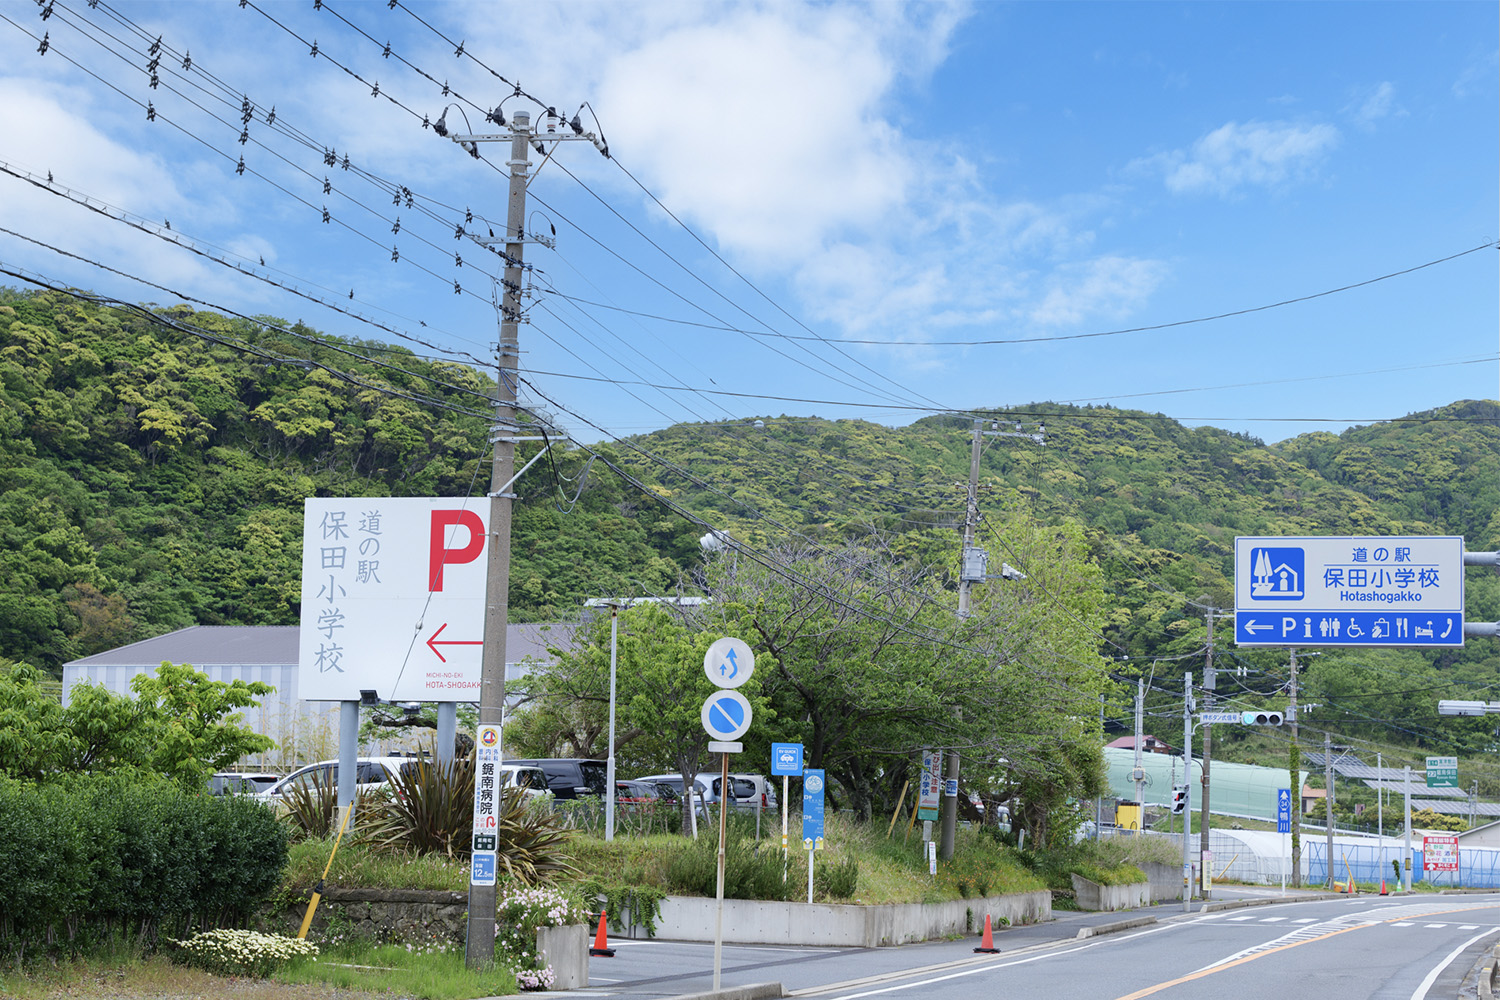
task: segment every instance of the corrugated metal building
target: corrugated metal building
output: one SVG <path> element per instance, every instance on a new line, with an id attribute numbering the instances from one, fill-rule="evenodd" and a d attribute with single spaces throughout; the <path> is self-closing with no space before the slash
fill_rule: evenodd
<path id="1" fill-rule="evenodd" d="M 245 722 L 255 731 L 275 739 L 277 747 L 245 765 L 280 770 L 298 763 L 337 757 L 338 703 L 300 701 L 297 690 L 298 626 L 194 626 L 65 663 L 63 681 L 63 703 L 68 704 L 74 686 L 81 683 L 101 684 L 112 692 L 131 696 L 131 678 L 153 672 L 164 662 L 189 664 L 215 681 L 263 682 L 276 688 L 255 707 L 243 711 Z M 508 626 L 506 681 L 521 678 L 532 666 L 552 661 L 546 646 L 570 642 L 573 626 L 560 624 L 512 624 Z M 393 737 L 370 750 L 406 749 L 411 737 Z"/>

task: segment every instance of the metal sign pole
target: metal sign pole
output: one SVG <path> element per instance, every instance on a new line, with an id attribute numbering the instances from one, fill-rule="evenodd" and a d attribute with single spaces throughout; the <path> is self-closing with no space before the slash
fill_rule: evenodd
<path id="1" fill-rule="evenodd" d="M 716 993 L 721 987 L 723 912 L 725 883 L 727 811 L 732 792 L 729 785 L 729 753 L 721 753 L 720 815 L 717 861 L 717 878 L 713 986 Z"/>

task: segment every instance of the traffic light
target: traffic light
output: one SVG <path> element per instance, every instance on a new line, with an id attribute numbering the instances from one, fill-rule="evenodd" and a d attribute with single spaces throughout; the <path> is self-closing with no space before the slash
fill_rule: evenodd
<path id="1" fill-rule="evenodd" d="M 1188 794 L 1188 785 L 1174 785 L 1172 792 L 1172 814 L 1181 814 L 1186 811 Z"/>
<path id="2" fill-rule="evenodd" d="M 1242 723 L 1248 725 L 1261 725 L 1280 726 L 1283 722 L 1283 713 L 1278 711 L 1262 710 L 1246 711 L 1242 713 Z"/>

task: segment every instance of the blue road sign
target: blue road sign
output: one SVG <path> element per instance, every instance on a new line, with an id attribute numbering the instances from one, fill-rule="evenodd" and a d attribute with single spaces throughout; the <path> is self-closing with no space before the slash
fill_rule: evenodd
<path id="1" fill-rule="evenodd" d="M 1277 833 L 1289 833 L 1291 828 L 1291 789 L 1277 789 Z"/>
<path id="2" fill-rule="evenodd" d="M 772 743 L 771 772 L 772 776 L 800 776 L 803 772 L 803 745 L 799 743 Z"/>
<path id="3" fill-rule="evenodd" d="M 724 689 L 715 692 L 706 699 L 701 710 L 701 720 L 705 730 L 712 739 L 720 741 L 734 741 L 747 731 L 753 718 L 750 704 L 738 691 Z"/>
<path id="4" fill-rule="evenodd" d="M 1464 582 L 1462 537 L 1450 536 L 1309 536 L 1305 537 L 1237 537 L 1235 549 L 1236 643 L 1249 646 L 1416 647 L 1458 647 L 1463 645 Z"/>
<path id="5" fill-rule="evenodd" d="M 803 772 L 803 797 L 802 801 L 804 849 L 813 849 L 820 846 L 824 835 L 824 805 L 825 773 L 823 769 L 808 769 Z"/>
<path id="6" fill-rule="evenodd" d="M 475 851 L 471 857 L 471 885 L 482 886 L 492 886 L 496 884 L 497 861 L 497 855 L 495 851 Z"/>
<path id="7" fill-rule="evenodd" d="M 713 642 L 705 654 L 704 665 L 706 676 L 716 687 L 728 689 L 738 688 L 748 681 L 754 672 L 754 655 L 746 643 L 736 637 L 723 637 Z"/>

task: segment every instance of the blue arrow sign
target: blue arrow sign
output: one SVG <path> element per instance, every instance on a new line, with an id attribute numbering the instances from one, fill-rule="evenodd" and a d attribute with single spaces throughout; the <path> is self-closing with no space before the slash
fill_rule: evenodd
<path id="1" fill-rule="evenodd" d="M 1291 826 L 1291 789 L 1277 789 L 1277 833 L 1289 833 Z"/>
<path id="2" fill-rule="evenodd" d="M 720 669 L 721 675 L 732 680 L 738 675 L 737 653 L 734 648 L 730 648 L 727 654 L 727 664 L 721 664 Z"/>

